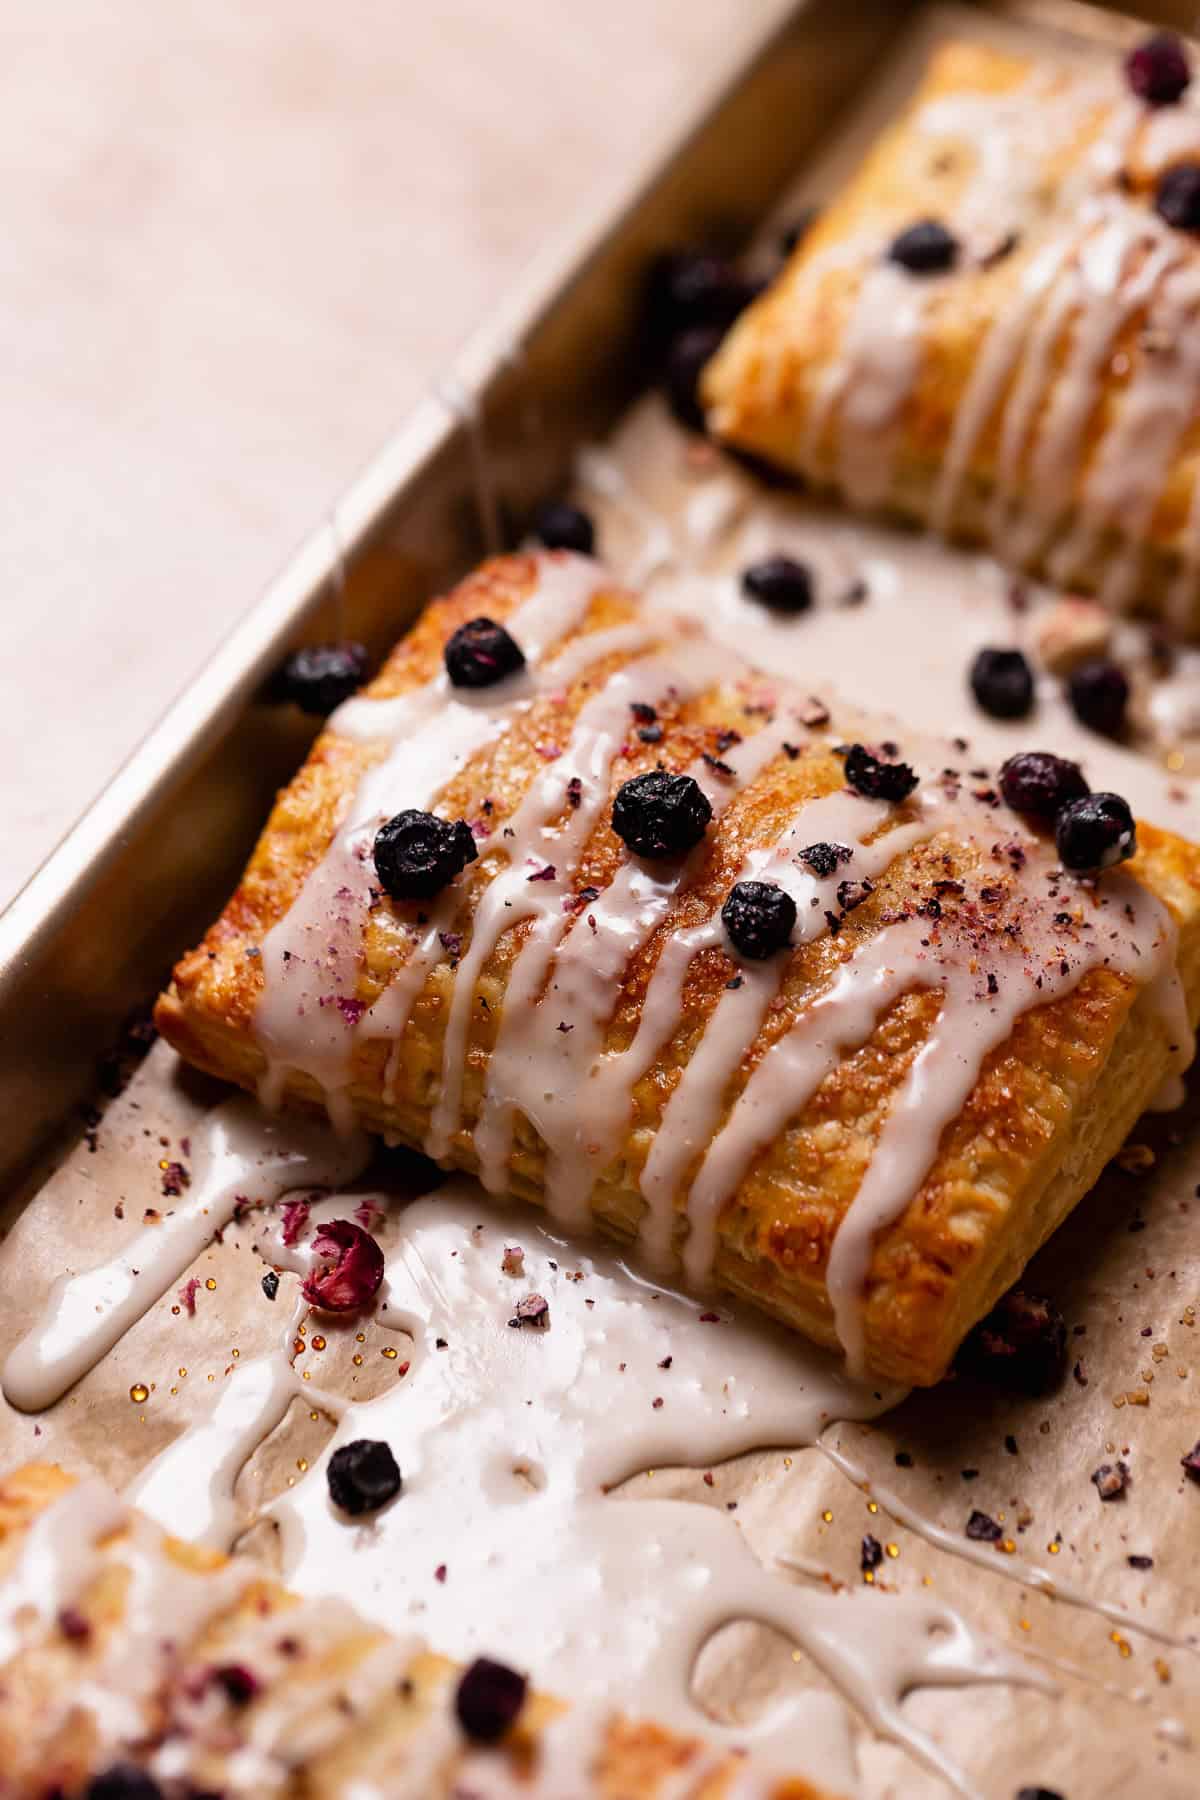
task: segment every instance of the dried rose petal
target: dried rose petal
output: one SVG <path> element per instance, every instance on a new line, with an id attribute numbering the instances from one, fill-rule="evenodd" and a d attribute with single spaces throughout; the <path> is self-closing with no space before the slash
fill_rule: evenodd
<path id="1" fill-rule="evenodd" d="M 295 1244 L 306 1229 L 310 1211 L 310 1202 L 301 1200 L 287 1201 L 282 1209 L 282 1222 L 281 1241 L 286 1247 Z"/>
<path id="2" fill-rule="evenodd" d="M 351 1311 L 366 1305 L 377 1293 L 383 1279 L 385 1264 L 383 1253 L 375 1239 L 350 1219 L 340 1219 L 319 1224 L 313 1243 L 313 1261 L 311 1271 L 302 1285 L 303 1298 L 311 1305 L 333 1311 Z"/>
<path id="3" fill-rule="evenodd" d="M 196 1295 L 200 1287 L 200 1279 L 192 1277 L 178 1289 L 178 1299 L 190 1317 L 195 1315 L 196 1308 Z"/>

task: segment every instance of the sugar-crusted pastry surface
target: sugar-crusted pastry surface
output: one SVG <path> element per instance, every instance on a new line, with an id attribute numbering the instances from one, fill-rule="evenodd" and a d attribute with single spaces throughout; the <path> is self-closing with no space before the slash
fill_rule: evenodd
<path id="1" fill-rule="evenodd" d="M 745 1757 L 649 1723 L 611 1715 L 575 1715 L 559 1700 L 529 1692 L 512 1726 L 493 1747 L 470 1742 L 454 1716 L 459 1671 L 443 1658 L 363 1623 L 342 1600 L 301 1601 L 245 1558 L 228 1559 L 171 1538 L 96 1482 L 77 1484 L 58 1465 L 33 1463 L 0 1480 L 0 1791 L 5 1800 L 39 1800 L 50 1791 L 72 1798 L 112 1766 L 137 1767 L 168 1785 L 230 1796 L 429 1800 L 460 1794 L 557 1798 L 565 1789 L 601 1800 L 718 1800 L 734 1791 L 773 1800 L 823 1800 L 808 1781 L 757 1773 Z"/>
<path id="2" fill-rule="evenodd" d="M 939 49 L 909 107 L 817 222 L 766 294 L 741 317 L 706 372 L 702 390 L 713 434 L 843 493 L 855 504 L 913 516 L 1070 587 L 1095 589 L 1113 604 L 1157 612 L 1194 635 L 1200 624 L 1200 236 L 1169 225 L 1153 205 L 1163 170 L 1200 158 L 1200 109 L 1192 101 L 1150 108 L 1130 92 L 1118 61 L 1069 68 L 963 42 Z M 913 224 L 930 218 L 947 227 L 958 247 L 953 267 L 917 274 L 889 259 L 889 245 Z"/>
<path id="3" fill-rule="evenodd" d="M 1185 1050 L 1200 1001 L 1200 851 L 1170 834 L 1142 825 L 1135 861 L 1084 883 L 1060 872 L 1052 842 L 1003 805 L 991 776 L 945 746 L 896 736 L 738 667 L 689 628 L 647 615 L 583 558 L 500 558 L 431 606 L 362 698 L 335 716 L 275 809 L 238 890 L 202 945 L 182 960 L 156 1014 L 164 1035 L 198 1066 L 283 1099 L 361 1121 L 573 1219 L 591 1213 L 610 1231 L 743 1295 L 822 1343 L 843 1342 L 872 1373 L 913 1383 L 937 1381 L 963 1338 L 1092 1183 Z M 474 822 L 479 856 L 434 900 L 402 903 L 383 894 L 370 858 L 378 823 L 408 805 Z M 692 773 L 712 804 L 712 823 L 690 855 L 656 861 L 632 855 L 612 828 L 612 797 L 629 778 L 657 766 Z M 530 659 L 518 683 L 466 702 L 439 677 L 442 647 L 455 627 L 480 613 L 509 624 Z M 748 878 L 783 885 L 798 907 L 791 946 L 759 962 L 738 953 L 720 916 L 734 883 Z M 872 743 L 884 773 L 908 755 L 921 780 L 903 799 L 870 798 L 848 783 L 848 742 Z"/>

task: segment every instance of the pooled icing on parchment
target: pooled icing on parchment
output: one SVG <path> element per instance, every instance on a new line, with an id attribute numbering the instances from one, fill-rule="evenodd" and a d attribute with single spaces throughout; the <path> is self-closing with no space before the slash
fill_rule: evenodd
<path id="1" fill-rule="evenodd" d="M 704 1718 L 691 1695 L 691 1671 L 704 1642 L 727 1621 L 747 1618 L 772 1625 L 806 1652 L 870 1723 L 968 1792 L 934 1745 L 904 1717 L 901 1695 L 926 1683 L 1029 1680 L 1030 1671 L 934 1600 L 797 1585 L 758 1563 L 723 1505 L 609 1492 L 636 1472 L 717 1462 L 754 1447 L 811 1444 L 831 1418 L 870 1418 L 898 1396 L 858 1386 L 819 1352 L 777 1331 L 647 1285 L 607 1254 L 569 1250 L 525 1213 L 503 1215 L 465 1180 L 394 1215 L 385 1226 L 388 1267 L 375 1318 L 396 1330 L 406 1371 L 376 1399 L 356 1404 L 315 1390 L 293 1365 L 293 1343 L 304 1305 L 282 1326 L 279 1351 L 237 1368 L 210 1413 L 152 1462 L 130 1491 L 136 1504 L 184 1535 L 226 1548 L 242 1526 L 232 1489 L 240 1467 L 296 1398 L 338 1420 L 335 1437 L 304 1479 L 265 1510 L 280 1528 L 284 1580 L 303 1595 L 337 1592 L 388 1627 L 411 1630 L 454 1658 L 497 1653 L 584 1706 L 618 1706 L 724 1742 L 745 1742 L 772 1767 L 808 1770 L 850 1793 L 845 1721 L 828 1697 L 797 1684 L 758 1725 L 732 1733 Z M 404 1474 L 402 1494 L 369 1522 L 353 1523 L 331 1509 L 323 1473 L 336 1446 L 363 1436 L 388 1442 Z M 259 1253 L 271 1264 L 304 1272 L 315 1226 L 349 1204 L 334 1197 L 313 1207 L 307 1236 L 287 1246 L 277 1222 L 262 1234 Z M 512 1326 L 517 1301 L 532 1288 L 550 1304 L 545 1329 Z M 524 1253 L 520 1278 L 504 1273 L 505 1248 L 519 1241 Z"/>

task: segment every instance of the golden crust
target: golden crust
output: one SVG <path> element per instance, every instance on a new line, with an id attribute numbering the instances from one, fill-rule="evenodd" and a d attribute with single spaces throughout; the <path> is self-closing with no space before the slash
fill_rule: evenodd
<path id="1" fill-rule="evenodd" d="M 864 1319 L 868 1367 L 881 1377 L 927 1385 L 943 1375 L 968 1327 L 990 1307 L 1099 1174 L 1161 1082 L 1170 1060 L 1165 1026 L 1148 992 L 1112 969 L 1095 968 L 1070 992 L 1020 1016 L 1010 1039 L 989 1056 L 965 1108 L 945 1133 L 929 1175 L 901 1215 L 877 1237 L 870 1265 Z M 870 1160 L 889 1106 L 939 1010 L 934 992 L 906 994 L 756 1159 L 720 1216 L 714 1268 L 717 1280 L 823 1344 L 837 1343 L 825 1277 L 831 1246 Z M 261 957 L 247 954 L 288 907 L 302 873 L 322 855 L 364 753 L 326 733 L 271 818 L 236 896 L 201 946 L 182 960 L 156 1012 L 162 1034 L 198 1066 L 254 1089 L 266 1066 L 250 1025 L 262 986 Z M 700 864 L 659 928 L 623 970 L 604 1045 L 616 1051 L 631 1043 L 664 942 L 718 911 L 749 848 L 772 845 L 799 804 L 845 787 L 842 762 L 817 739 L 802 756 L 778 755 L 733 799 L 710 834 Z M 939 880 L 972 874 L 979 854 L 942 836 L 898 856 L 842 927 L 792 951 L 780 993 L 746 1059 L 730 1073 L 721 1116 L 726 1119 L 754 1068 L 851 955 Z M 361 1122 L 420 1147 L 440 1089 L 447 1009 L 455 978 L 449 952 L 431 970 L 399 1042 L 358 1039 L 349 1096 Z M 635 1087 L 633 1121 L 618 1155 L 600 1175 L 590 1203 L 599 1222 L 624 1240 L 636 1236 L 643 1210 L 638 1178 L 665 1107 L 737 965 L 720 945 L 694 956 L 685 978 L 680 1025 Z M 1166 904 L 1179 929 L 1181 970 L 1193 1018 L 1200 1007 L 1200 851 L 1172 835 L 1144 825 L 1131 872 Z M 448 1150 L 454 1166 L 477 1170 L 474 1134 L 511 968 L 527 931 L 521 924 L 502 935 L 480 971 L 464 1062 L 461 1125 Z M 429 611 L 380 679 L 389 693 L 430 674 L 447 633 L 487 595 L 489 611 L 504 618 L 531 580 L 522 558 L 495 562 Z M 732 684 L 660 710 L 663 738 L 648 749 L 633 743 L 612 778 L 615 785 L 654 759 L 681 769 L 731 728 L 751 734 L 761 723 L 744 689 Z M 497 828 L 541 768 L 536 719 L 491 747 L 485 773 L 467 768 L 442 795 L 451 817 L 483 786 L 494 798 Z M 413 908 L 385 902 L 371 915 L 356 997 L 372 1003 L 406 955 L 403 927 Z M 512 1191 L 537 1202 L 545 1200 L 546 1148 L 530 1121 L 518 1113 L 508 1175 Z M 575 872 L 575 888 L 604 887 L 626 857 L 603 812 Z M 467 871 L 455 933 L 469 946 L 473 912 L 495 869 L 486 854 Z M 285 1090 L 288 1101 L 317 1107 L 322 1094 L 312 1079 L 292 1071 Z M 602 593 L 586 627 L 633 610 L 629 597 Z M 559 713 L 579 708 L 585 676 L 560 700 Z"/>
<path id="2" fill-rule="evenodd" d="M 1179 349 L 1200 318 L 1200 240 L 1185 232 L 1168 233 L 1178 294 L 1168 315 L 1161 272 L 1099 341 L 1100 355 L 1079 440 L 1070 444 L 1069 489 L 1041 531 L 1024 540 L 994 508 L 1001 478 L 1019 513 L 1040 503 L 1035 458 L 1056 400 L 1065 399 L 1072 353 L 1085 331 L 1085 303 L 1077 296 L 1050 337 L 1025 441 L 1011 467 L 1002 459 L 1002 426 L 1023 375 L 1032 373 L 1037 318 L 1048 316 L 1063 278 L 1056 276 L 1027 320 L 984 405 L 949 498 L 937 498 L 956 422 L 982 359 L 1021 309 L 1049 255 L 1078 241 L 1089 216 L 1079 188 L 1090 158 L 1098 172 L 1089 193 L 1101 189 L 1102 205 L 1124 206 L 1133 232 L 1121 280 L 1131 295 L 1149 271 L 1153 241 L 1136 239 L 1137 224 L 1150 222 L 1157 172 L 1176 155 L 1198 154 L 1200 143 L 1166 152 L 1154 142 L 1158 115 L 1149 107 L 1131 115 L 1116 66 L 1104 78 L 1072 69 L 1053 69 L 977 44 L 951 43 L 935 53 L 915 96 L 796 250 L 783 273 L 737 323 L 704 374 L 702 392 L 712 433 L 821 485 L 856 492 L 841 452 L 847 392 L 826 407 L 830 374 L 842 364 L 863 286 L 895 236 L 920 218 L 955 222 L 968 213 L 990 135 L 1011 132 L 1012 157 L 994 208 L 997 232 L 1012 215 L 1020 218 L 1013 249 L 989 257 L 975 204 L 974 243 L 948 278 L 923 283 L 914 366 L 894 415 L 878 424 L 891 443 L 887 480 L 863 502 L 930 523 L 967 542 L 992 542 L 1001 555 L 1075 589 L 1106 591 L 1149 612 L 1161 612 L 1183 565 L 1195 562 L 1195 498 L 1200 467 L 1200 405 L 1181 415 L 1160 469 L 1155 457 L 1144 520 L 1135 487 L 1099 514 L 1087 499 L 1101 459 L 1140 382 L 1196 383 L 1195 361 Z M 1193 582 L 1171 598 L 1172 617 L 1190 630 L 1200 629 L 1200 602 Z M 884 309 L 870 333 L 877 351 L 896 324 L 894 309 Z M 1126 467 L 1147 453 L 1145 421 L 1130 441 Z M 1129 559 L 1115 587 L 1113 559 Z M 928 127 L 940 107 L 942 127 Z"/>
<path id="3" fill-rule="evenodd" d="M 363 1701 L 361 1677 L 388 1642 L 386 1633 L 337 1613 L 337 1630 L 324 1645 L 309 1626 L 282 1662 L 263 1658 L 262 1620 L 291 1614 L 301 1603 L 271 1577 L 252 1578 L 214 1612 L 188 1641 L 178 1641 L 144 1705 L 145 1733 L 100 1746 L 90 1711 L 70 1704 L 86 1682 L 118 1697 L 122 1691 L 120 1643 L 128 1580 L 127 1526 L 102 1539 L 103 1553 L 82 1595 L 65 1616 L 30 1636 L 21 1650 L 4 1663 L 0 1692 L 0 1797 L 4 1800 L 38 1800 L 51 1791 L 75 1795 L 114 1758 L 139 1765 L 203 1685 L 203 1672 L 215 1666 L 246 1666 L 263 1684 L 248 1706 L 228 1711 L 218 1730 L 192 1734 L 193 1751 L 187 1772 L 192 1783 L 218 1790 L 255 1715 L 282 1709 L 293 1719 L 287 1770 L 269 1791 L 292 1800 L 325 1800 L 356 1786 L 401 1800 L 433 1800 L 456 1791 L 455 1776 L 468 1752 L 455 1732 L 439 1749 L 434 1769 L 416 1759 L 446 1709 L 455 1665 L 425 1651 L 414 1652 L 397 1680 Z M 698 1739 L 613 1715 L 579 1754 L 594 1756 L 589 1790 L 600 1800 L 649 1800 L 668 1791 L 679 1800 L 721 1800 L 747 1765 L 739 1755 L 713 1756 Z M 0 1480 L 0 1597 L 33 1522 L 71 1490 L 75 1480 L 57 1465 L 33 1462 Z M 513 1728 L 491 1755 L 536 1794 L 538 1743 L 545 1727 L 564 1710 L 561 1701 L 532 1693 Z M 226 1558 L 155 1531 L 155 1545 L 171 1567 L 203 1583 L 228 1566 Z M 773 1800 L 832 1800 L 803 1779 L 780 1777 L 769 1790 Z M 244 1662 L 247 1641 L 260 1648 L 252 1667 Z M 301 1731 L 314 1746 L 310 1754 L 296 1748 Z"/>

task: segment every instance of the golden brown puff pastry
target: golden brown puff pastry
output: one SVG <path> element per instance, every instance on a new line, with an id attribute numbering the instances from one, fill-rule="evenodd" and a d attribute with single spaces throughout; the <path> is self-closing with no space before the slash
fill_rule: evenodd
<path id="1" fill-rule="evenodd" d="M 492 1745 L 467 1737 L 455 1665 L 361 1620 L 340 1600 L 301 1601 L 246 1558 L 229 1559 L 170 1537 L 94 1480 L 78 1484 L 57 1465 L 34 1463 L 0 1482 L 0 1797 L 17 1800 L 91 1793 L 87 1783 L 115 1769 L 141 1770 L 169 1793 L 219 1792 L 230 1799 L 328 1800 L 353 1793 L 360 1800 L 433 1800 L 454 1794 L 558 1796 L 564 1789 L 606 1800 L 719 1800 L 755 1772 L 744 1756 L 656 1726 L 611 1715 L 583 1718 L 552 1698 L 527 1691 L 508 1730 Z M 806 1780 L 759 1775 L 753 1790 L 765 1800 L 824 1800 Z M 464 1706 L 483 1728 L 482 1710 Z"/>
<path id="2" fill-rule="evenodd" d="M 1134 96 L 1118 63 L 1070 69 L 957 42 L 936 53 L 913 100 L 816 224 L 766 294 L 741 317 L 703 376 L 703 396 L 712 433 L 867 506 L 908 515 L 1069 587 L 1098 591 L 1108 602 L 1167 616 L 1181 631 L 1200 632 L 1200 234 L 1171 226 L 1154 205 L 1164 171 L 1200 157 L 1200 109 L 1186 102 L 1152 108 Z"/>
<path id="3" fill-rule="evenodd" d="M 953 747 L 864 723 L 739 666 L 692 629 L 643 611 L 584 558 L 500 558 L 431 606 L 362 697 L 336 713 L 271 817 L 238 890 L 202 945 L 182 959 L 156 1013 L 163 1035 L 198 1066 L 294 1104 L 321 1105 L 576 1220 L 587 1216 L 700 1284 L 712 1279 L 882 1377 L 931 1384 L 944 1373 L 959 1343 L 1093 1182 L 1166 1077 L 1186 1063 L 1200 995 L 1200 850 L 1162 830 L 1140 825 L 1135 859 L 1086 879 L 1062 872 L 1052 832 L 1011 809 L 987 771 L 962 769 Z M 392 899 L 373 861 L 380 824 L 406 808 L 436 810 L 446 842 L 462 847 L 449 821 L 469 821 L 477 854 L 430 899 Z M 507 625 L 528 658 L 524 673 L 490 689 L 456 689 L 442 672 L 443 646 L 478 614 Z M 1097 804 L 1106 859 L 1129 847 L 1114 815 Z M 658 814 L 630 780 L 650 774 L 671 800 Z M 649 827 L 676 833 L 676 855 L 645 854 Z"/>

